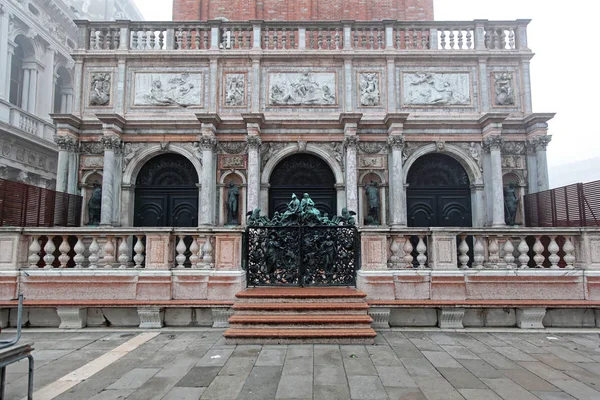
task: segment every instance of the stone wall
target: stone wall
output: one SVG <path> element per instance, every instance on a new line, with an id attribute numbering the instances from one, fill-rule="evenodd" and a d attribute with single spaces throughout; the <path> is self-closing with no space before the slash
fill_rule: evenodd
<path id="1" fill-rule="evenodd" d="M 220 18 L 237 21 L 248 20 L 283 21 L 332 20 L 381 20 L 385 19 L 402 20 L 433 20 L 433 0 L 330 0 L 326 1 L 312 0 L 292 0 L 284 2 L 277 0 L 263 0 L 259 1 L 239 0 L 175 0 L 173 8 L 173 20 L 208 20 Z"/>

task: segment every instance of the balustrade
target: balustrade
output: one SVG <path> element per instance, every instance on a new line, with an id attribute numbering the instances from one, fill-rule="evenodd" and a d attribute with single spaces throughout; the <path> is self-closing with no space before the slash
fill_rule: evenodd
<path id="1" fill-rule="evenodd" d="M 144 268 L 145 252 L 145 236 L 126 232 L 116 232 L 112 234 L 76 233 L 61 235 L 55 235 L 29 234 L 28 261 L 28 268 L 39 268 L 50 269 L 54 268 L 93 269 L 104 268 L 109 269 Z"/>
<path id="2" fill-rule="evenodd" d="M 259 49 L 266 50 L 371 50 L 388 50 L 404 51 L 437 50 L 449 51 L 484 50 L 507 51 L 527 49 L 526 21 L 492 21 L 482 20 L 467 22 L 448 22 L 428 21 L 406 22 L 334 22 L 330 23 L 316 22 L 271 22 L 249 23 L 214 21 L 193 23 L 165 22 L 157 24 L 134 22 L 94 22 L 78 21 L 80 28 L 85 30 L 88 41 L 84 49 L 94 51 L 110 51 L 124 48 L 141 51 L 174 50 L 211 50 L 215 51 Z"/>
<path id="3" fill-rule="evenodd" d="M 429 268 L 428 261 L 428 245 L 430 238 L 427 233 L 421 232 L 412 232 L 404 235 L 391 235 L 390 239 L 390 255 L 388 261 L 388 268 L 392 269 L 413 268 L 420 269 Z"/>
<path id="4" fill-rule="evenodd" d="M 213 242 L 213 236 L 209 234 L 202 234 L 186 232 L 179 232 L 174 236 L 175 262 L 174 269 L 181 269 L 188 268 L 193 269 L 214 269 Z"/>

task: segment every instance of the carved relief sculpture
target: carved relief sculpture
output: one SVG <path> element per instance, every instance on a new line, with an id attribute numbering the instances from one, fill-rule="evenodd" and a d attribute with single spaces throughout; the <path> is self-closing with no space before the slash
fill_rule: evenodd
<path id="1" fill-rule="evenodd" d="M 470 104 L 470 81 L 468 73 L 406 73 L 404 76 L 404 102 L 408 105 L 465 105 Z"/>
<path id="2" fill-rule="evenodd" d="M 135 75 L 135 95 L 134 104 L 140 106 L 180 106 L 184 107 L 191 106 L 201 106 L 202 74 L 176 73 L 139 73 Z"/>
<path id="3" fill-rule="evenodd" d="M 111 77 L 110 73 L 93 73 L 91 79 L 91 88 L 89 98 L 89 106 L 103 106 L 108 105 L 110 101 L 111 89 Z"/>
<path id="4" fill-rule="evenodd" d="M 225 105 L 230 107 L 245 106 L 245 74 L 226 74 L 225 91 Z"/>
<path id="5" fill-rule="evenodd" d="M 335 73 L 315 73 L 305 72 L 303 73 L 275 73 L 270 75 L 269 96 L 270 105 L 280 106 L 285 105 L 303 105 L 307 106 L 322 105 L 336 105 L 336 84 Z"/>
<path id="6" fill-rule="evenodd" d="M 363 73 L 359 75 L 360 85 L 360 104 L 363 106 L 376 106 L 380 105 L 379 78 L 378 73 Z"/>
<path id="7" fill-rule="evenodd" d="M 497 73 L 494 75 L 495 89 L 495 105 L 505 106 L 514 105 L 515 101 L 513 85 L 513 75 L 509 73 L 503 72 L 505 73 Z"/>

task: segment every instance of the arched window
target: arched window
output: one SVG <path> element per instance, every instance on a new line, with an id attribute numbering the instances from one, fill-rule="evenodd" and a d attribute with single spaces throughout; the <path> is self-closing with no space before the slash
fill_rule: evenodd
<path id="1" fill-rule="evenodd" d="M 15 49 L 12 58 L 11 66 L 10 91 L 9 100 L 11 104 L 21 107 L 22 105 L 22 97 L 23 85 L 24 73 L 23 69 L 24 53 L 22 46 L 18 45 Z"/>

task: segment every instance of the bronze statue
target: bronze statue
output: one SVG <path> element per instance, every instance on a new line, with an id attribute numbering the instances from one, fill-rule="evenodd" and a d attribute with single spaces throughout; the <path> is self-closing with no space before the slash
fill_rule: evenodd
<path id="1" fill-rule="evenodd" d="M 515 186 L 512 182 L 506 187 L 504 189 L 504 195 L 505 217 L 505 221 L 507 225 L 512 226 L 516 225 L 516 215 L 517 213 L 519 200 L 515 190 Z"/>
<path id="2" fill-rule="evenodd" d="M 373 181 L 366 185 L 365 189 L 367 200 L 368 207 L 367 222 L 368 225 L 380 225 L 379 216 L 380 202 L 379 195 L 379 191 L 377 182 Z"/>
<path id="3" fill-rule="evenodd" d="M 88 225 L 98 225 L 100 222 L 101 211 L 102 191 L 101 186 L 98 181 L 94 181 L 92 194 L 88 202 Z"/>
<path id="4" fill-rule="evenodd" d="M 239 225 L 238 218 L 238 200 L 239 190 L 237 186 L 236 186 L 234 182 L 230 182 L 227 194 L 227 209 L 228 213 L 227 222 L 228 225 Z"/>

